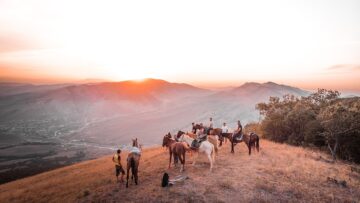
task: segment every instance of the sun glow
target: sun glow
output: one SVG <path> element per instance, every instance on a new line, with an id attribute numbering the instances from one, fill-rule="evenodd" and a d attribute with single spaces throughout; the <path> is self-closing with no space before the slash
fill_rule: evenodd
<path id="1" fill-rule="evenodd" d="M 340 1 L 334 0 L 303 3 L 296 1 L 237 1 L 187 1 L 175 2 L 158 0 L 137 2 L 131 1 L 72 1 L 68 0 L 60 1 L 34 0 L 20 2 L 4 0 L 0 2 L 0 77 L 27 77 L 27 69 L 33 74 L 38 73 L 47 77 L 72 78 L 95 78 L 113 80 L 139 80 L 143 78 L 161 78 L 172 81 L 203 84 L 207 83 L 228 84 L 232 80 L 236 86 L 245 81 L 270 81 L 304 83 L 304 78 L 311 78 L 314 83 L 321 84 L 337 76 L 337 83 L 360 79 L 360 70 L 356 69 L 339 74 L 327 69 L 338 64 L 360 64 L 360 25 L 359 1 Z M 3 67 L 13 69 L 13 71 L 2 71 Z"/>

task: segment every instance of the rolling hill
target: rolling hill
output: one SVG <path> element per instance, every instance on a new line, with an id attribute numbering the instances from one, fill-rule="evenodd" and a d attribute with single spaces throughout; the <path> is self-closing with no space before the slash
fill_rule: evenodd
<path id="1" fill-rule="evenodd" d="M 200 156 L 196 166 L 191 166 L 192 158 L 188 153 L 185 170 L 182 174 L 189 178 L 170 187 L 165 188 L 160 187 L 162 175 L 167 171 L 170 175 L 170 179 L 180 174 L 178 168 L 167 169 L 168 157 L 168 152 L 164 149 L 156 147 L 143 150 L 139 168 L 139 185 L 130 184 L 129 188 L 125 188 L 124 183 L 116 183 L 114 173 L 114 167 L 111 161 L 111 156 L 106 156 L 98 159 L 83 162 L 12 182 L 0 185 L 0 202 L 360 202 L 360 171 L 359 166 L 339 161 L 335 163 L 329 163 L 326 155 L 320 152 L 308 150 L 283 144 L 277 144 L 263 139 L 260 144 L 260 153 L 256 153 L 250 156 L 247 155 L 247 150 L 243 144 L 235 147 L 235 154 L 231 154 L 229 143 L 220 149 L 212 172 L 209 171 L 209 165 L 204 156 Z M 126 166 L 125 161 L 126 153 L 122 153 L 122 164 Z"/>
<path id="2" fill-rule="evenodd" d="M 159 137 L 169 131 L 174 133 L 180 130 L 189 130 L 191 122 L 206 122 L 210 116 L 214 118 L 215 126 L 219 126 L 226 121 L 231 129 L 239 118 L 243 124 L 260 119 L 255 108 L 256 103 L 265 101 L 271 96 L 281 96 L 285 94 L 294 94 L 301 97 L 308 92 L 288 86 L 271 83 L 248 83 L 230 90 L 215 92 L 180 83 L 171 83 L 163 80 L 149 79 L 143 81 L 103 82 L 98 83 L 39 86 L 13 84 L 0 86 L 7 92 L 14 92 L 5 96 L 0 94 L 0 154 L 0 174 L 1 182 L 6 182 L 58 167 L 102 156 L 117 147 L 126 148 L 129 143 L 130 138 L 139 137 L 145 146 L 157 145 Z"/>

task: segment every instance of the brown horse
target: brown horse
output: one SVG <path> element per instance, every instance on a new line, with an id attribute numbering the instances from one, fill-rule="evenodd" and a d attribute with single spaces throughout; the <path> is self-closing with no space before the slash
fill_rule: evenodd
<path id="1" fill-rule="evenodd" d="M 253 148 L 257 150 L 259 153 L 259 137 L 258 135 L 254 133 L 249 133 L 251 134 L 243 134 L 243 139 L 241 140 L 237 140 L 236 137 L 238 135 L 232 135 L 229 139 L 231 143 L 231 153 L 234 153 L 234 146 L 238 143 L 244 142 L 247 146 L 249 151 L 249 155 L 251 155 L 251 149 Z"/>
<path id="2" fill-rule="evenodd" d="M 170 155 L 169 159 L 169 163 L 168 168 L 170 169 L 172 157 L 173 155 L 175 161 L 178 157 L 182 165 L 182 166 L 180 170 L 181 173 L 184 169 L 185 163 L 185 153 L 187 149 L 185 143 L 180 142 L 176 142 L 172 137 L 170 133 L 169 133 L 165 135 L 163 139 L 163 147 L 165 147 L 165 146 L 169 148 L 169 155 Z"/>
<path id="3" fill-rule="evenodd" d="M 140 160 L 141 154 L 141 149 L 138 144 L 137 137 L 136 139 L 132 139 L 133 144 L 133 148 L 132 149 L 128 155 L 127 160 L 127 176 L 126 187 L 128 187 L 129 176 L 129 172 L 131 168 L 132 177 L 131 178 L 132 180 L 135 179 L 135 184 L 138 185 L 138 168 Z"/>
<path id="4" fill-rule="evenodd" d="M 201 129 L 205 127 L 204 126 L 199 124 L 195 124 L 192 129 L 192 133 L 196 133 L 196 131 Z"/>
<path id="5" fill-rule="evenodd" d="M 216 128 L 211 130 L 210 130 L 209 134 L 212 135 L 217 135 L 220 142 L 219 146 L 221 147 L 224 141 L 227 141 L 225 140 L 227 137 L 230 141 L 229 137 L 233 134 L 231 133 L 222 133 L 222 129 L 220 128 Z"/>

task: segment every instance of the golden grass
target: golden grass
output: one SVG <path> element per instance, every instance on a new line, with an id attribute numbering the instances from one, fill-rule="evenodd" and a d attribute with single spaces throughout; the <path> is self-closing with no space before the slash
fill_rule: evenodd
<path id="1" fill-rule="evenodd" d="M 213 172 L 209 172 L 209 165 L 205 156 L 200 156 L 196 166 L 191 165 L 192 158 L 188 154 L 184 173 L 191 178 L 168 188 L 160 188 L 162 174 L 166 171 L 170 174 L 170 178 L 179 174 L 179 168 L 172 168 L 167 171 L 168 152 L 161 148 L 148 149 L 144 151 L 141 159 L 139 171 L 139 186 L 132 184 L 126 189 L 124 183 L 115 183 L 114 168 L 110 156 L 77 164 L 5 184 L 0 185 L 0 202 L 111 202 L 115 201 L 124 202 L 268 202 L 360 202 L 360 173 L 351 169 L 359 167 L 343 162 L 338 162 L 334 164 L 323 161 L 325 154 L 297 147 L 261 140 L 261 151 L 250 156 L 247 155 L 247 150 L 243 144 L 235 147 L 235 154 L 230 154 L 230 146 L 226 145 L 220 149 L 214 167 Z M 328 177 L 341 181 L 346 181 L 347 187 L 328 181 Z M 123 165 L 127 154 L 122 154 Z"/>

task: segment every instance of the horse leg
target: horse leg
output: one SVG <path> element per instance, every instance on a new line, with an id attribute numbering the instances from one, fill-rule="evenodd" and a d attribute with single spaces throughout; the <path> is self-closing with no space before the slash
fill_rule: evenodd
<path id="1" fill-rule="evenodd" d="M 213 153 L 215 153 L 210 151 L 210 153 L 207 152 L 207 156 L 209 160 L 210 164 L 210 172 L 211 172 L 213 167 L 213 163 L 212 158 L 210 154 Z"/>
<path id="2" fill-rule="evenodd" d="M 136 174 L 134 174 L 135 178 L 135 184 L 138 185 L 138 164 L 135 165 L 134 173 Z"/>
<path id="3" fill-rule="evenodd" d="M 234 153 L 234 142 L 235 141 L 231 140 L 231 153 Z"/>
<path id="4" fill-rule="evenodd" d="M 130 169 L 129 160 L 127 163 L 127 177 L 126 184 L 126 188 L 128 188 L 129 174 Z"/>
<path id="5" fill-rule="evenodd" d="M 185 168 L 184 170 L 185 167 L 185 163 L 186 159 L 185 160 L 186 154 L 185 150 L 183 153 L 183 160 L 182 167 L 184 172 Z"/>
<path id="6" fill-rule="evenodd" d="M 211 151 L 213 163 L 215 163 L 215 156 L 214 149 L 212 149 L 212 153 Z"/>
<path id="7" fill-rule="evenodd" d="M 181 166 L 180 169 L 180 174 L 182 172 L 183 168 L 183 159 L 181 155 L 181 153 L 178 157 L 180 161 Z"/>
<path id="8" fill-rule="evenodd" d="M 176 167 L 179 159 L 179 156 L 175 153 L 173 153 L 174 163 L 175 168 Z"/>
<path id="9" fill-rule="evenodd" d="M 250 141 L 248 146 L 249 152 L 249 157 L 251 154 L 252 143 Z"/>
<path id="10" fill-rule="evenodd" d="M 199 153 L 197 152 L 194 153 L 197 154 L 193 156 L 193 161 L 192 165 L 195 166 L 196 161 L 199 155 Z"/>
<path id="11" fill-rule="evenodd" d="M 168 168 L 170 169 L 171 166 L 172 154 L 171 150 L 169 150 L 170 152 L 169 156 L 170 154 L 170 158 Z"/>
<path id="12" fill-rule="evenodd" d="M 256 148 L 259 153 L 259 138 L 257 138 L 256 147 Z"/>
<path id="13" fill-rule="evenodd" d="M 214 146 L 215 152 L 217 155 L 218 153 L 217 140 Z"/>

